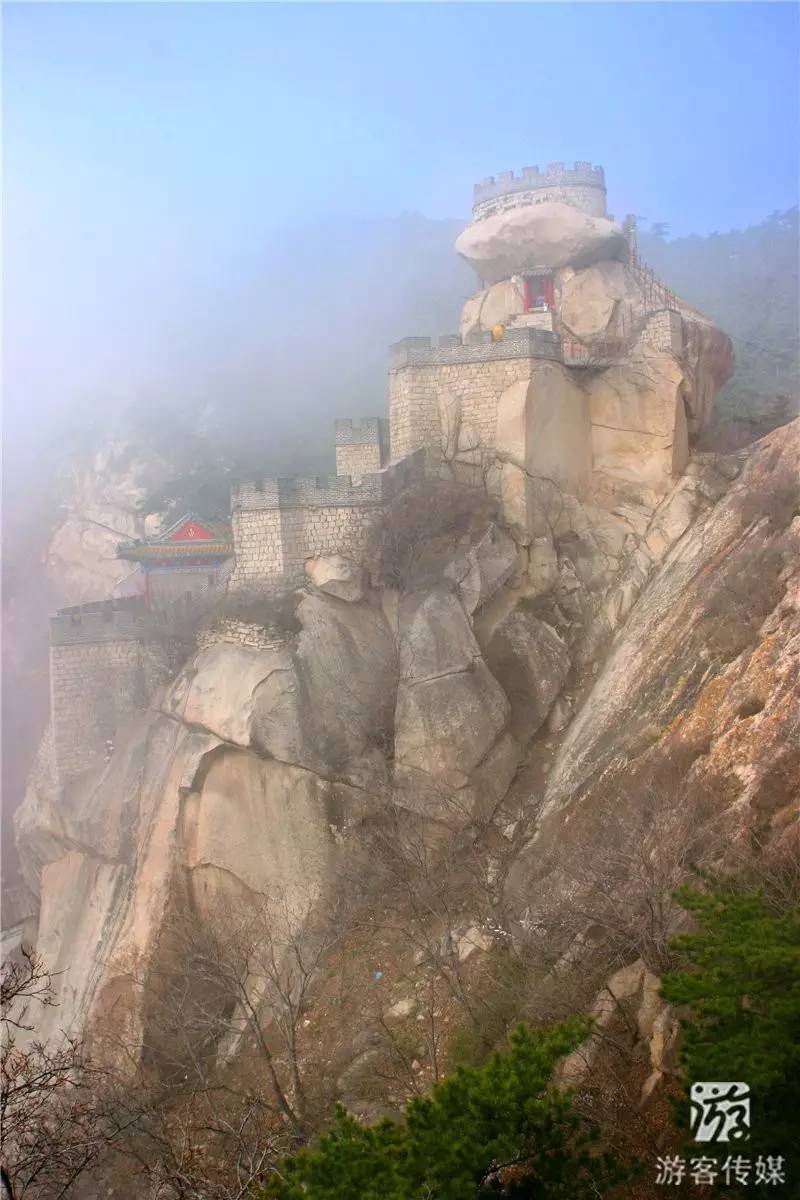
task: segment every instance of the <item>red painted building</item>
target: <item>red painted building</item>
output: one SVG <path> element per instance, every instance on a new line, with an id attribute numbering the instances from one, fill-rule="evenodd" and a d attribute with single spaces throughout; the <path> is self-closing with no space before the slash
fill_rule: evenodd
<path id="1" fill-rule="evenodd" d="M 118 549 L 118 557 L 139 563 L 143 578 L 143 591 L 147 608 L 170 613 L 186 612 L 209 606 L 221 593 L 232 565 L 234 552 L 231 528 L 228 522 L 198 517 L 192 513 L 187 513 L 158 536 L 140 541 L 122 544 Z"/>

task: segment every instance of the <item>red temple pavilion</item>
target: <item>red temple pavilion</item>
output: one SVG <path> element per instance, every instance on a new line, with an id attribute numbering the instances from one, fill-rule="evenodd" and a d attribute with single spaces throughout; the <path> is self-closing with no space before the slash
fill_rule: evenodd
<path id="1" fill-rule="evenodd" d="M 143 575 L 145 604 L 153 610 L 171 611 L 192 609 L 212 602 L 224 585 L 231 566 L 234 550 L 230 524 L 219 520 L 201 518 L 189 512 L 156 537 L 123 544 L 118 547 L 118 557 L 139 563 Z"/>

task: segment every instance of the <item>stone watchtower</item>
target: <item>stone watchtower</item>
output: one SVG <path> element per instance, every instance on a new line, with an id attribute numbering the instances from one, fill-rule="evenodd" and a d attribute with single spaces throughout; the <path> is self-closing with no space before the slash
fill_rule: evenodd
<path id="1" fill-rule="evenodd" d="M 499 173 L 475 185 L 472 218 L 456 239 L 455 250 L 475 271 L 479 287 L 462 308 L 459 333 L 438 339 L 407 338 L 391 347 L 389 376 L 392 454 L 395 459 L 422 446 L 464 473 L 490 464 L 501 474 L 506 517 L 524 526 L 528 479 L 545 477 L 578 498 L 635 493 L 648 499 L 665 493 L 686 464 L 690 439 L 708 425 L 714 393 L 732 372 L 731 345 L 639 262 L 634 218 L 618 225 L 607 212 L 604 168 L 579 160 L 569 169 L 562 163 Z M 719 348 L 704 357 L 711 370 L 697 370 L 697 347 L 713 338 Z"/>
<path id="2" fill-rule="evenodd" d="M 607 217 L 605 178 L 603 168 L 584 161 L 577 161 L 572 169 L 567 169 L 562 162 L 551 163 L 544 172 L 537 166 L 524 168 L 518 177 L 511 170 L 486 178 L 474 186 L 473 221 L 484 219 L 511 208 L 551 201 L 567 204 L 593 217 Z"/>
<path id="3" fill-rule="evenodd" d="M 361 418 L 360 420 L 346 419 L 336 419 L 335 427 L 336 475 L 341 476 L 350 475 L 354 479 L 381 470 L 389 458 L 389 421 L 381 418 Z"/>

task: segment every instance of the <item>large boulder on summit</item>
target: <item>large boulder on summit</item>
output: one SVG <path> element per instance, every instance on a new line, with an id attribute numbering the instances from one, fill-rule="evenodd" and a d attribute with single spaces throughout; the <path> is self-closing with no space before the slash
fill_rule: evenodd
<path id="1" fill-rule="evenodd" d="M 599 337 L 621 337 L 630 335 L 635 322 L 644 312 L 644 299 L 640 285 L 624 263 L 617 261 L 603 261 L 578 271 L 566 268 L 560 273 L 561 323 L 577 338 L 590 341 Z"/>
<path id="2" fill-rule="evenodd" d="M 469 224 L 456 240 L 456 250 L 475 270 L 480 278 L 491 284 L 505 280 L 522 271 L 538 268 L 554 269 L 570 265 L 579 267 L 603 260 L 622 258 L 626 252 L 626 243 L 621 227 L 607 218 L 592 217 L 572 206 L 554 200 L 517 207 Z"/>

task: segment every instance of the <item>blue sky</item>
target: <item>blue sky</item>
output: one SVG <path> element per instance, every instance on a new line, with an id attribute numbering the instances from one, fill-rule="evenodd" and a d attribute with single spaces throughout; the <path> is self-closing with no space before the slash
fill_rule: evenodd
<path id="1" fill-rule="evenodd" d="M 493 172 L 556 160 L 590 159 L 605 166 L 612 213 L 668 222 L 675 235 L 741 226 L 797 202 L 798 186 L 798 9 L 792 4 L 387 4 L 33 3 L 4 5 L 4 223 L 7 383 L 10 406 L 58 405 L 122 372 L 133 390 L 143 372 L 153 322 L 167 329 L 189 306 L 209 312 L 224 299 L 226 280 L 247 269 L 255 248 L 279 242 L 287 229 L 339 216 L 386 217 L 415 211 L 429 217 L 466 218 L 474 181 Z"/>
<path id="2" fill-rule="evenodd" d="M 135 232 L 150 223 L 218 218 L 220 242 L 232 224 L 254 228 L 324 214 L 390 215 L 405 209 L 451 218 L 467 213 L 471 183 L 492 171 L 556 159 L 589 158 L 606 166 L 612 209 L 669 221 L 676 232 L 704 232 L 749 222 L 797 198 L 798 8 L 792 4 L 748 3 L 602 4 L 104 4 L 12 4 L 5 7 L 5 135 L 12 190 L 60 221 L 106 226 L 124 211 Z"/>

